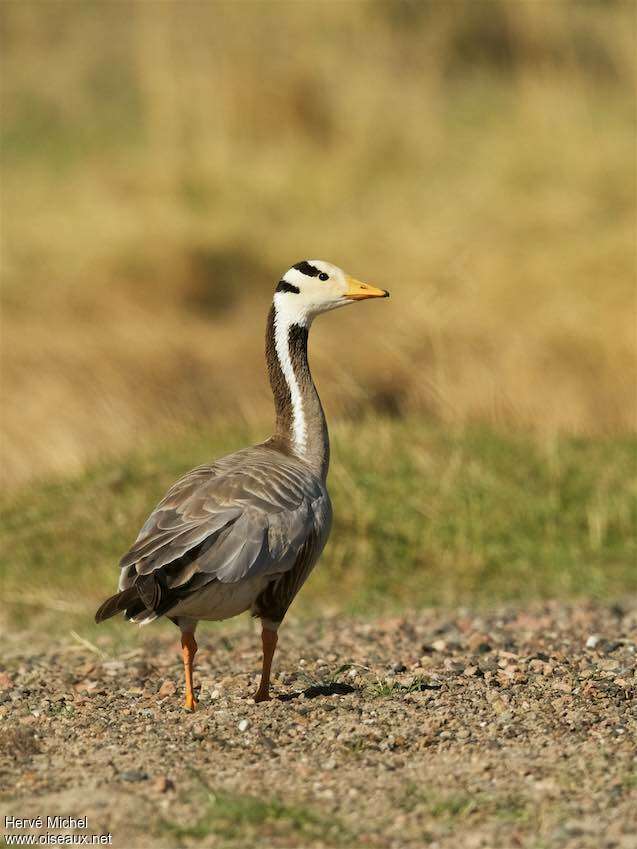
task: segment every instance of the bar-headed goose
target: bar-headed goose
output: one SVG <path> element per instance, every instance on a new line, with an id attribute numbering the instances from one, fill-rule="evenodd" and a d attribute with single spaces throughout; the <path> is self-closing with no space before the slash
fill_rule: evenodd
<path id="1" fill-rule="evenodd" d="M 254 700 L 261 701 L 269 699 L 270 670 L 280 623 L 320 555 L 330 532 L 331 507 L 326 485 L 329 457 L 328 431 L 321 403 L 311 376 L 307 356 L 308 330 L 316 315 L 363 299 L 387 297 L 389 292 L 355 280 L 330 263 L 310 259 L 290 268 L 277 285 L 267 322 L 266 357 L 276 410 L 276 431 L 268 440 L 192 470 L 175 483 L 149 517 L 130 551 L 122 558 L 118 593 L 106 600 L 94 615 L 98 624 L 123 610 L 126 619 L 143 624 L 165 615 L 181 628 L 186 685 L 185 708 L 195 710 L 192 670 L 197 646 L 194 635 L 199 620 L 224 620 L 250 609 L 262 622 L 263 663 L 261 681 Z"/>

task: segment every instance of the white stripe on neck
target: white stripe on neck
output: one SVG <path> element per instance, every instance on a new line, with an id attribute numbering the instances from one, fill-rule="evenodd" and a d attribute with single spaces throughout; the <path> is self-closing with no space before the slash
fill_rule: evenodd
<path id="1" fill-rule="evenodd" d="M 274 295 L 275 314 L 274 322 L 275 345 L 279 363 L 290 393 L 292 412 L 292 435 L 293 447 L 299 455 L 304 455 L 307 445 L 307 426 L 301 391 L 294 370 L 290 355 L 289 342 L 289 333 L 291 325 L 296 324 L 304 327 L 308 325 L 307 313 L 298 310 L 289 299 L 297 297 L 293 294 L 280 292 Z"/>

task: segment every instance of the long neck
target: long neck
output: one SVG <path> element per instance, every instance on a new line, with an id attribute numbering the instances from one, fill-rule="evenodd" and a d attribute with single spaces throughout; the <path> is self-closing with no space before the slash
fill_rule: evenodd
<path id="1" fill-rule="evenodd" d="M 266 336 L 266 357 L 276 412 L 276 430 L 273 440 L 283 449 L 300 457 L 319 475 L 325 480 L 329 463 L 329 438 L 322 406 L 310 372 L 307 355 L 308 327 L 303 324 L 295 323 L 275 299 L 268 317 Z"/>

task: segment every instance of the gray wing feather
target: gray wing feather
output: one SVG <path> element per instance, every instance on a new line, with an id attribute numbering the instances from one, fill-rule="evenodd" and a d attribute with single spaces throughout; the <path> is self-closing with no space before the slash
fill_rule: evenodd
<path id="1" fill-rule="evenodd" d="M 241 515 L 241 510 L 237 508 L 228 510 L 198 524 L 191 522 L 173 530 L 160 533 L 153 535 L 151 539 L 141 545 L 137 545 L 122 560 L 121 564 L 123 568 L 137 564 L 137 574 L 144 574 L 173 562 L 222 529 Z"/>
<path id="2" fill-rule="evenodd" d="M 267 518 L 263 512 L 249 507 L 224 534 L 215 545 L 210 548 L 199 564 L 200 570 L 211 574 L 224 583 L 230 583 L 239 581 L 256 571 L 263 562 L 268 560 L 269 554 L 267 547 Z"/>
<path id="3" fill-rule="evenodd" d="M 283 560 L 291 555 L 295 556 L 307 537 L 312 527 L 313 507 L 319 499 L 315 499 L 311 502 L 304 500 L 294 511 L 282 511 L 273 515 L 269 516 L 268 531 L 268 545 L 273 556 L 278 560 Z"/>
<path id="4" fill-rule="evenodd" d="M 200 563 L 201 570 L 213 572 L 218 580 L 225 582 L 236 582 L 244 578 L 272 574 L 278 574 L 292 568 L 302 545 L 312 527 L 310 516 L 310 504 L 303 500 L 296 510 L 281 510 L 269 514 L 260 509 L 247 509 L 228 531 L 227 540 L 212 547 Z M 221 564 L 222 550 L 224 557 Z"/>
<path id="5" fill-rule="evenodd" d="M 280 575 L 293 568 L 306 541 L 325 512 L 329 500 L 323 483 L 297 460 L 258 446 L 226 457 L 211 466 L 200 466 L 177 481 L 147 520 L 132 548 L 121 560 L 120 590 L 131 586 L 139 577 L 154 574 L 170 589 L 194 590 L 213 580 L 229 583 L 260 575 Z"/>

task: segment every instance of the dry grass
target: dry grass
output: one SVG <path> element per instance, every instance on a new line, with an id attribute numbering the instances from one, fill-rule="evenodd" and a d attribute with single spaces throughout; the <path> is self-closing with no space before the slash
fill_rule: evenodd
<path id="1" fill-rule="evenodd" d="M 631 4 L 548 3 L 3 3 L 3 216 L 3 466 L 9 484 L 48 472 L 76 471 L 94 458 L 208 419 L 261 421 L 270 414 L 260 341 L 269 294 L 283 268 L 304 256 L 322 256 L 394 291 L 392 302 L 359 307 L 317 323 L 313 362 L 329 413 L 355 417 L 370 409 L 396 415 L 416 413 L 455 424 L 479 419 L 492 424 L 584 433 L 625 431 L 635 425 L 634 239 L 635 203 L 633 55 L 636 46 Z"/>

